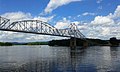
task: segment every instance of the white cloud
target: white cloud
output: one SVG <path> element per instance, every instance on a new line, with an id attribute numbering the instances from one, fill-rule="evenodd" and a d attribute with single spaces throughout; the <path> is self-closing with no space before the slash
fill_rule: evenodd
<path id="1" fill-rule="evenodd" d="M 86 27 L 88 26 L 83 25 L 78 25 L 78 29 L 83 30 L 89 29 Z"/>
<path id="2" fill-rule="evenodd" d="M 114 20 L 109 18 L 105 16 L 96 16 L 92 22 L 91 20 L 91 24 L 97 25 L 101 24 L 99 25 L 109 25 L 114 24 Z"/>
<path id="3" fill-rule="evenodd" d="M 75 25 L 79 25 L 81 23 L 78 21 L 74 21 L 70 23 L 74 23 Z"/>
<path id="4" fill-rule="evenodd" d="M 98 24 L 105 25 L 113 25 L 118 24 L 119 26 L 120 16 L 120 6 L 119 4 L 113 14 L 111 13 L 110 13 L 106 16 L 96 16 L 92 22 L 91 20 L 91 24 L 93 24 L 100 25 Z"/>
<path id="5" fill-rule="evenodd" d="M 68 23 L 66 22 L 57 22 L 55 26 L 56 28 L 61 29 L 68 27 Z"/>
<path id="6" fill-rule="evenodd" d="M 110 28 L 107 27 L 103 27 L 102 30 L 101 34 L 103 35 L 103 36 L 111 34 L 110 33 Z"/>
<path id="7" fill-rule="evenodd" d="M 93 13 L 86 12 L 82 14 L 84 16 L 89 15 L 93 15 L 93 16 L 97 14 Z"/>
<path id="8" fill-rule="evenodd" d="M 9 12 L 1 15 L 1 16 L 7 18 L 8 20 L 9 18 L 11 22 L 23 20 L 27 20 L 31 19 L 36 20 L 40 20 L 46 22 L 48 22 L 52 20 L 55 16 L 55 15 L 45 17 L 43 16 L 37 16 L 33 17 L 30 13 L 26 13 L 22 12 L 18 11 L 20 12 Z"/>
<path id="9" fill-rule="evenodd" d="M 40 16 L 32 18 L 35 20 L 38 20 L 46 22 L 52 21 L 51 20 L 56 16 L 54 15 L 46 17 L 44 17 Z"/>
<path id="10" fill-rule="evenodd" d="M 118 6 L 117 7 L 117 8 L 114 13 L 115 18 L 119 18 L 118 17 L 120 18 L 120 5 Z"/>
<path id="11" fill-rule="evenodd" d="M 70 4 L 68 3 L 80 1 L 82 0 L 50 0 L 50 1 L 44 11 L 46 13 L 50 13 L 55 9 L 63 5 Z"/>
<path id="12" fill-rule="evenodd" d="M 66 18 L 62 18 L 64 19 L 58 21 L 54 26 L 55 27 L 59 29 L 63 29 L 68 28 L 68 26 L 72 23 L 76 23 L 74 24 L 79 25 L 81 23 L 79 21 L 75 21 L 67 20 Z"/>
<path id="13" fill-rule="evenodd" d="M 118 18 L 120 18 L 120 6 L 119 4 L 113 14 L 111 12 L 107 17 L 115 19 Z"/>
<path id="14" fill-rule="evenodd" d="M 69 26 L 71 22 L 69 22 L 71 21 L 66 19 L 66 18 L 61 19 L 63 20 L 58 21 L 54 27 L 55 27 L 59 29 L 63 29 Z"/>
<path id="15" fill-rule="evenodd" d="M 87 37 L 97 37 L 103 39 L 109 39 L 111 37 L 115 37 L 120 38 L 120 30 L 119 32 L 120 28 L 120 22 L 119 24 L 120 20 L 120 6 L 119 4 L 113 14 L 111 13 L 107 14 L 109 15 L 103 16 L 96 16 L 93 21 L 92 20 L 88 26 L 90 26 L 88 28 L 89 32 L 88 35 L 87 33 Z M 88 31 L 85 31 L 87 32 L 88 32 Z"/>
<path id="16" fill-rule="evenodd" d="M 11 20 L 11 22 L 16 21 L 28 19 L 31 19 L 32 17 L 30 13 L 25 13 L 20 11 L 18 12 L 10 12 L 0 15 L 3 17 L 7 18 Z"/>

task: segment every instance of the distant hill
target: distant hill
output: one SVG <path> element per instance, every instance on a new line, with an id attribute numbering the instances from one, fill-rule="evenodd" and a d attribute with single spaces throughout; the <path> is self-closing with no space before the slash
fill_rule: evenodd
<path id="1" fill-rule="evenodd" d="M 10 42 L 14 45 L 25 45 L 27 43 L 23 42 Z"/>

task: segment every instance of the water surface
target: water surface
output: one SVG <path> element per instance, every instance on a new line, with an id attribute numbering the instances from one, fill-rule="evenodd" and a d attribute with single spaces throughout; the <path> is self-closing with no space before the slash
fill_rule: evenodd
<path id="1" fill-rule="evenodd" d="M 69 47 L 52 47 L 45 45 L 39 46 L 41 45 L 31 46 L 24 46 L 20 45 L 22 46 L 4 46 L 0 47 L 0 72 L 120 72 L 120 47 L 116 47 L 102 46 L 97 46 L 89 47 L 85 49 L 82 49 L 71 51 Z"/>

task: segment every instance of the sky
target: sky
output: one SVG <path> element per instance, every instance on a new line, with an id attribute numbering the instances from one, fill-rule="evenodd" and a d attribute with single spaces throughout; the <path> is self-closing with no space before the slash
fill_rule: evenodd
<path id="1" fill-rule="evenodd" d="M 74 23 L 75 23 L 81 32 L 88 38 L 97 38 L 105 40 L 107 40 L 112 37 L 117 37 L 115 38 L 120 39 L 120 0 L 0 0 L 0 16 L 7 18 L 11 20 L 11 22 L 24 20 L 31 19 L 36 20 L 40 20 L 46 22 L 55 27 L 59 29 L 61 29 L 66 28 L 69 24 Z M 54 39 L 64 39 L 64 37 L 60 37 L 41 35 L 29 34 L 13 32 L 8 32 L 0 31 L 0 41 L 5 42 L 22 42 L 41 41 L 48 41 Z"/>

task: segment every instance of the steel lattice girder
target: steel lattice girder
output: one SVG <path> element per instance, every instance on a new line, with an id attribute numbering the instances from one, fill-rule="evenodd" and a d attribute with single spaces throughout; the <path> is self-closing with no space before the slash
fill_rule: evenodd
<path id="1" fill-rule="evenodd" d="M 20 32 L 29 33 L 40 34 L 49 35 L 56 36 L 69 37 L 73 37 L 78 38 L 85 39 L 85 37 L 79 30 L 75 24 L 70 24 L 70 26 L 68 28 L 64 29 L 58 29 L 52 26 L 46 22 L 41 21 L 37 20 L 27 20 L 12 22 L 13 23 L 8 22 L 11 20 L 1 17 L 0 18 L 0 30 L 9 31 Z"/>
<path id="2" fill-rule="evenodd" d="M 2 28 L 6 27 L 7 24 L 8 26 L 7 22 L 8 24 L 10 20 L 2 17 L 0 15 L 0 28 Z"/>

